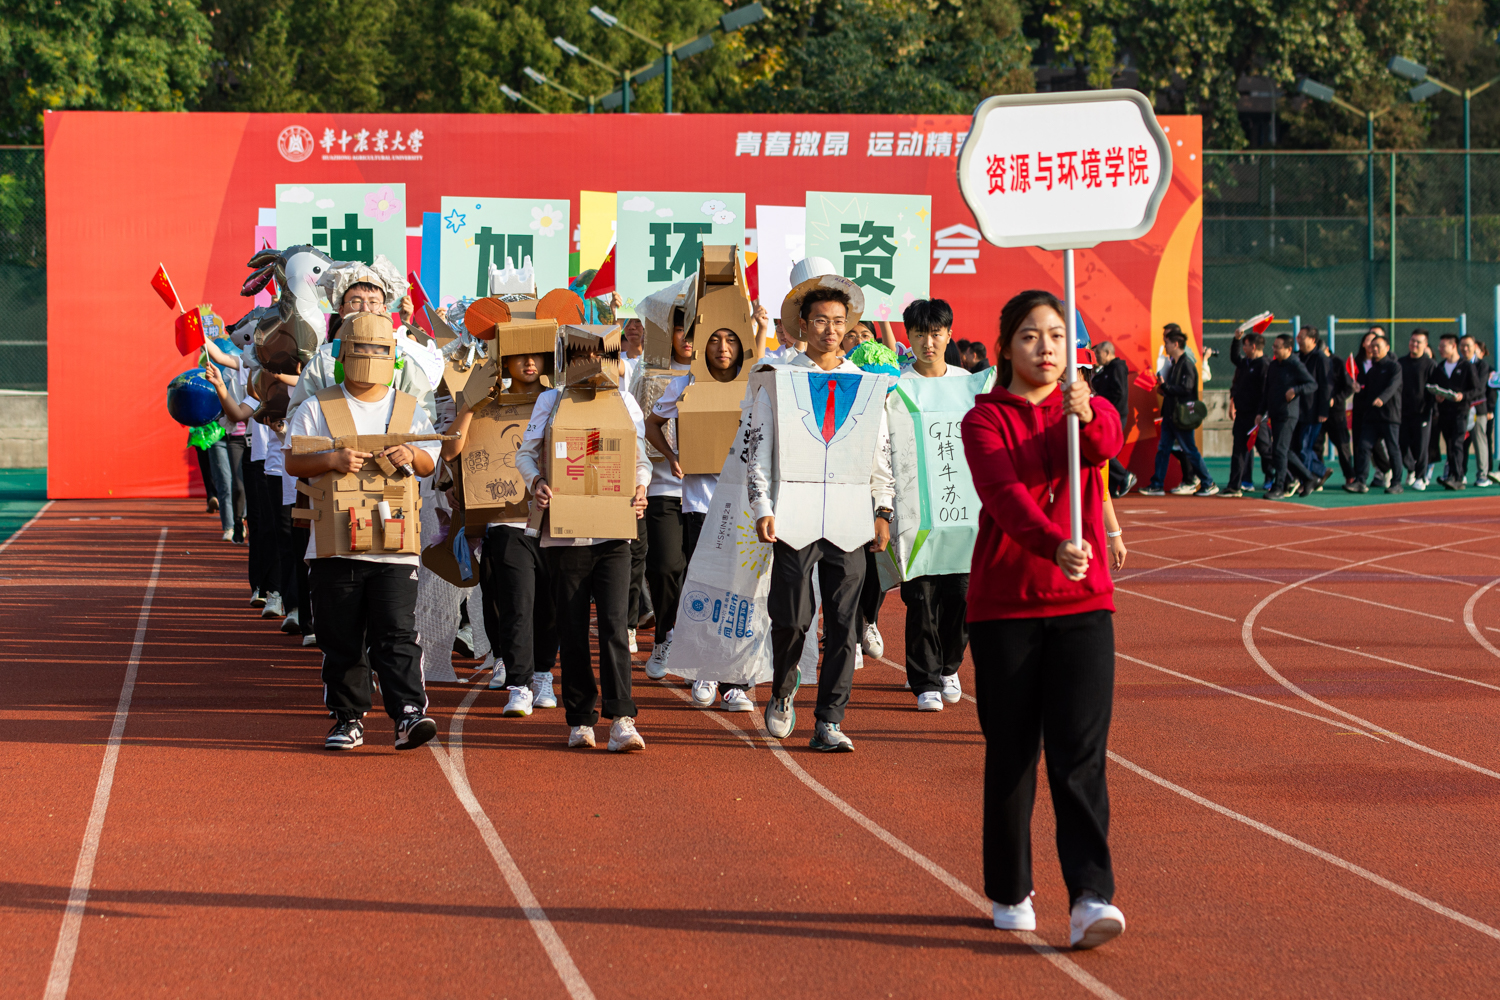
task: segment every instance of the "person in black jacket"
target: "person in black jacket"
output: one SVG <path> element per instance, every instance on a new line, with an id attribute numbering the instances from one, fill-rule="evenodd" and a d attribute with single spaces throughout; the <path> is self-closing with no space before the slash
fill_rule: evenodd
<path id="1" fill-rule="evenodd" d="M 1311 473 L 1316 481 L 1315 488 L 1320 490 L 1331 474 L 1322 461 L 1320 453 L 1315 446 L 1322 425 L 1330 416 L 1331 378 L 1328 359 L 1322 350 L 1321 337 L 1316 326 L 1302 326 L 1298 334 L 1299 359 L 1316 382 L 1316 389 L 1302 401 L 1295 436 L 1295 448 L 1302 462 Z"/>
<path id="2" fill-rule="evenodd" d="M 1097 364 L 1091 383 L 1095 394 L 1107 400 L 1120 415 L 1122 428 L 1127 426 L 1129 383 L 1129 372 L 1125 361 L 1117 357 L 1114 345 L 1109 341 L 1102 341 L 1092 347 Z M 1124 495 L 1134 486 L 1137 480 L 1134 474 L 1129 472 L 1116 457 L 1109 460 L 1109 491 L 1115 498 Z"/>
<path id="3" fill-rule="evenodd" d="M 1479 344 L 1472 336 L 1465 335 L 1459 343 L 1461 355 L 1474 371 L 1475 379 L 1475 392 L 1470 400 L 1474 421 L 1468 437 L 1476 457 L 1476 487 L 1490 487 L 1491 409 L 1488 403 L 1488 384 L 1492 368 L 1484 357 Z"/>
<path id="4" fill-rule="evenodd" d="M 1410 333 L 1408 355 L 1398 360 L 1402 370 L 1402 415 L 1400 441 L 1402 458 L 1406 471 L 1406 484 L 1425 491 L 1429 477 L 1429 439 L 1436 401 L 1434 396 L 1427 392 L 1427 384 L 1435 363 L 1430 355 L 1428 330 L 1419 328 Z"/>
<path id="5" fill-rule="evenodd" d="M 1389 354 L 1389 343 L 1382 334 L 1369 340 L 1369 366 L 1360 376 L 1360 389 L 1356 396 L 1356 404 L 1365 412 L 1355 450 L 1355 480 L 1344 485 L 1346 491 L 1358 493 L 1369 492 L 1366 478 L 1369 472 L 1371 453 L 1377 441 L 1383 442 L 1390 455 L 1400 455 L 1399 431 L 1401 419 L 1402 374 L 1400 365 Z M 1401 493 L 1404 489 L 1400 478 L 1394 475 L 1384 492 Z"/>
<path id="6" fill-rule="evenodd" d="M 1315 446 L 1321 449 L 1325 439 L 1333 448 L 1346 482 L 1353 481 L 1353 450 L 1348 423 L 1348 402 L 1358 387 L 1348 372 L 1345 359 L 1333 353 L 1330 347 L 1325 344 L 1322 349 L 1329 362 L 1330 390 L 1330 419 L 1323 424 L 1319 438 Z"/>
<path id="7" fill-rule="evenodd" d="M 1230 390 L 1230 409 L 1233 422 L 1231 462 L 1228 483 L 1222 496 L 1237 497 L 1243 496 L 1242 484 L 1252 478 L 1249 437 L 1264 410 L 1264 387 L 1267 362 L 1263 355 L 1264 337 L 1258 333 L 1237 331 L 1229 349 L 1229 356 L 1235 368 Z M 1264 460 L 1271 454 L 1269 434 L 1256 434 L 1255 447 Z"/>
<path id="8" fill-rule="evenodd" d="M 1301 495 L 1310 494 L 1317 479 L 1291 448 L 1300 416 L 1302 399 L 1312 397 L 1318 384 L 1295 354 L 1293 336 L 1282 333 L 1275 338 L 1272 359 L 1266 369 L 1264 405 L 1270 426 L 1275 467 L 1275 477 L 1272 487 L 1265 495 L 1266 499 L 1283 499 L 1288 496 L 1289 475 L 1296 475 Z"/>
<path id="9" fill-rule="evenodd" d="M 1159 377 L 1156 388 L 1162 395 L 1162 415 L 1158 447 L 1152 479 L 1148 487 L 1141 491 L 1142 495 L 1164 496 L 1164 481 L 1174 442 L 1181 448 L 1201 485 L 1194 495 L 1211 497 L 1219 492 L 1196 446 L 1193 430 L 1180 428 L 1174 423 L 1173 414 L 1178 405 L 1198 398 L 1198 370 L 1186 349 L 1187 337 L 1176 323 L 1166 325 L 1163 335 L 1165 351 L 1172 362 L 1164 378 Z"/>
<path id="10" fill-rule="evenodd" d="M 1480 392 L 1480 386 L 1473 367 L 1461 357 L 1456 333 L 1444 332 L 1439 341 L 1440 358 L 1430 374 L 1428 388 L 1437 398 L 1437 422 L 1447 450 L 1448 469 L 1441 483 L 1449 490 L 1465 489 L 1467 468 L 1467 422 L 1471 403 Z"/>

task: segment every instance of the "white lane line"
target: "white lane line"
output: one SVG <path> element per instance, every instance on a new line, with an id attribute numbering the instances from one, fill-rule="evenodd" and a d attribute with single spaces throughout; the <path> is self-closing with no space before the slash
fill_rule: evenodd
<path id="1" fill-rule="evenodd" d="M 1430 618 L 1450 623 L 1454 622 L 1452 618 L 1420 611 L 1405 607 L 1388 604 L 1351 595 L 1328 591 L 1312 587 L 1303 587 L 1304 590 L 1324 595 L 1358 602 L 1382 608 Z"/>
<path id="2" fill-rule="evenodd" d="M 1494 655 L 1500 658 L 1500 649 L 1483 636 L 1476 625 L 1474 617 L 1474 609 L 1479 599 L 1488 591 L 1500 583 L 1500 579 L 1496 579 L 1475 591 L 1465 604 L 1463 615 L 1465 627 L 1479 644 Z"/>
<path id="3" fill-rule="evenodd" d="M 168 528 L 162 527 L 151 572 L 143 597 L 133 641 L 89 816 L 44 993 L 44 1000 L 63 1000 L 67 994 L 94 868 L 99 848 L 122 739 L 132 699 L 154 594 L 159 575 Z"/>
<path id="4" fill-rule="evenodd" d="M 1353 728 L 1346 722 L 1311 713 L 1291 706 L 1280 704 L 1163 667 L 1138 658 L 1117 652 L 1116 657 L 1160 672 L 1210 688 L 1217 691 L 1270 707 L 1326 723 L 1343 731 L 1351 731 L 1383 743 L 1380 738 L 1357 727 Z"/>
<path id="5" fill-rule="evenodd" d="M 429 744 L 439 765 L 458 799 L 474 823 L 497 866 L 566 989 L 573 1000 L 594 1000 L 595 995 L 574 962 L 569 952 L 492 823 L 475 796 L 467 778 L 463 754 L 463 726 L 467 712 L 483 688 L 471 688 L 455 712 L 450 727 L 446 753 L 436 740 Z"/>
<path id="6" fill-rule="evenodd" d="M 1117 586 L 1114 591 L 1159 603 L 1166 604 L 1179 609 L 1187 610 L 1233 623 L 1238 621 L 1237 619 L 1174 601 L 1163 599 Z"/>
<path id="7" fill-rule="evenodd" d="M 1429 669 L 1359 650 L 1323 642 L 1261 625 L 1262 631 L 1340 652 L 1371 659 L 1427 674 L 1486 688 L 1491 690 L 1500 691 L 1500 686 L 1473 679 Z"/>
<path id="8" fill-rule="evenodd" d="M 1324 571 L 1286 585 L 1274 591 L 1258 603 L 1245 618 L 1241 629 L 1242 643 L 1261 669 L 1285 688 L 1308 702 L 1411 748 L 1496 779 L 1500 779 L 1500 773 L 1416 742 L 1384 728 L 1361 717 L 1345 711 L 1315 697 L 1277 671 L 1259 650 L 1253 635 L 1255 622 L 1261 612 L 1276 598 L 1313 581 L 1349 569 L 1344 567 Z M 1408 554 L 1440 549 L 1444 545 L 1434 545 L 1425 550 L 1416 550 Z M 1385 556 L 1364 561 L 1372 563 Z"/>
<path id="9" fill-rule="evenodd" d="M 37 512 L 8 538 L 0 543 L 0 553 L 2 553 L 43 515 L 53 504 L 54 500 L 47 500 Z"/>
<path id="10" fill-rule="evenodd" d="M 1208 799 L 1153 773 L 1109 750 L 1109 759 L 1140 776 L 1195 803 L 1366 880 L 1407 900 L 1489 937 L 1500 941 L 1500 930 L 1410 890 L 1361 866 L 1348 861 Z"/>
<path id="11" fill-rule="evenodd" d="M 696 704 L 691 700 L 691 695 L 676 683 L 664 677 L 656 682 L 671 691 L 691 706 L 698 709 L 713 718 L 717 723 L 752 749 L 758 748 L 758 744 L 742 729 L 727 721 L 720 713 Z"/>

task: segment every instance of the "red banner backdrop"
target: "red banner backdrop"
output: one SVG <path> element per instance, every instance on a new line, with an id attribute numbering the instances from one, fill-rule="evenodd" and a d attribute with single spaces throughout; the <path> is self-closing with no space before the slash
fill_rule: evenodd
<path id="1" fill-rule="evenodd" d="M 47 114 L 45 131 L 49 276 L 49 495 L 53 497 L 181 497 L 202 491 L 185 430 L 166 416 L 166 382 L 192 363 L 174 347 L 173 319 L 149 283 L 160 261 L 167 264 L 184 303 L 208 302 L 231 323 L 251 307 L 238 293 L 254 241 L 259 208 L 274 206 L 276 183 L 405 183 L 407 226 L 418 227 L 446 194 L 550 198 L 568 191 L 575 221 L 580 190 L 743 190 L 751 228 L 756 204 L 802 206 L 807 190 L 931 194 L 935 245 L 931 293 L 954 306 L 956 336 L 993 344 L 999 307 L 1013 293 L 1035 286 L 1061 292 L 1061 253 L 989 247 L 953 226 L 975 227 L 956 186 L 956 153 L 970 119 L 956 116 L 520 115 L 274 115 L 64 112 Z M 1148 237 L 1077 253 L 1079 309 L 1092 339 L 1112 339 L 1133 370 L 1152 367 L 1165 322 L 1177 322 L 1198 338 L 1201 319 L 1201 128 L 1196 117 L 1162 118 L 1173 146 L 1175 178 Z M 1131 442 L 1154 437 L 1154 396 L 1134 390 Z M 331 134 L 405 136 L 402 149 L 321 140 Z M 811 133 L 848 137 L 846 142 L 802 142 Z"/>

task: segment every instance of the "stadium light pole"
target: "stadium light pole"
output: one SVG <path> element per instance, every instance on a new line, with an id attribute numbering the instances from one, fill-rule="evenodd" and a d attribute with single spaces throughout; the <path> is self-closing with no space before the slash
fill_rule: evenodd
<path id="1" fill-rule="evenodd" d="M 561 37 L 553 37 L 553 42 L 568 55 L 585 60 L 620 78 L 624 113 L 630 113 L 631 103 L 630 72 L 616 69 L 615 67 L 596 58 Z"/>
<path id="2" fill-rule="evenodd" d="M 673 109 L 673 62 L 691 57 L 714 47 L 713 31 L 734 32 L 768 17 L 763 5 L 758 1 L 721 15 L 715 28 L 683 43 L 663 43 L 632 28 L 598 6 L 591 6 L 588 12 L 607 28 L 619 28 L 662 52 L 662 58 L 629 75 L 639 81 L 644 81 L 664 72 L 664 112 L 671 114 Z"/>
<path id="3" fill-rule="evenodd" d="M 1500 81 L 1500 74 L 1475 87 L 1461 90 L 1430 75 L 1425 65 L 1398 56 L 1392 58 L 1387 65 L 1389 72 L 1418 84 L 1409 90 L 1407 96 L 1414 103 L 1422 102 L 1443 90 L 1460 97 L 1463 103 L 1464 176 L 1465 261 L 1472 261 L 1471 161 L 1471 102 L 1473 97 Z"/>
<path id="4" fill-rule="evenodd" d="M 508 86 L 501 84 L 500 89 L 503 94 L 514 102 L 523 103 L 540 113 L 550 113 L 545 109 L 536 104 Z"/>
<path id="5" fill-rule="evenodd" d="M 1367 128 L 1367 260 L 1370 266 L 1367 270 L 1367 308 L 1374 319 L 1373 263 L 1375 259 L 1374 221 L 1374 185 L 1373 168 L 1375 119 L 1387 113 L 1396 106 L 1394 102 L 1386 107 L 1378 110 L 1361 109 L 1339 97 L 1334 89 L 1308 78 L 1303 78 L 1297 84 L 1298 93 L 1315 100 L 1336 105 L 1365 119 Z M 1395 248 L 1393 231 L 1391 248 L 1392 274 L 1395 267 Z"/>
<path id="6" fill-rule="evenodd" d="M 523 73 L 534 82 L 538 84 L 551 87 L 577 100 L 586 102 L 588 107 L 588 113 L 594 114 L 596 97 L 583 95 L 564 86 L 552 80 L 529 66 L 523 67 Z"/>

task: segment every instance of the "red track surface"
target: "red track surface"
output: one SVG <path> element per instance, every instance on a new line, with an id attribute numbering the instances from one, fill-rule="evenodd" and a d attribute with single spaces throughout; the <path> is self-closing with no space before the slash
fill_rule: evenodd
<path id="1" fill-rule="evenodd" d="M 566 751 L 560 709 L 504 720 L 498 694 L 450 685 L 431 690 L 445 748 L 396 755 L 384 717 L 372 714 L 364 751 L 325 754 L 316 655 L 247 608 L 242 559 L 193 503 L 57 503 L 0 554 L 0 639 L 9 696 L 4 710 L 0 997 L 44 997 L 54 959 L 162 527 L 168 528 L 99 844 L 66 993 L 70 997 L 323 997 L 350 993 L 431 997 L 1002 997 L 1492 997 L 1500 977 L 1500 745 L 1500 586 L 1500 507 L 1478 499 L 1324 511 L 1205 500 L 1135 499 L 1119 504 L 1132 550 L 1118 596 L 1112 839 L 1128 933 L 1098 952 L 1054 954 L 991 928 L 979 908 L 982 744 L 970 701 L 922 715 L 902 687 L 902 606 L 893 593 L 882 618 L 889 663 L 866 662 L 846 725 L 858 752 L 825 758 L 805 749 L 810 711 L 783 752 L 769 749 L 750 716 L 700 712 L 681 689 L 636 676 L 644 754 Z M 1035 824 L 1040 939 L 1065 945 L 1067 915 L 1044 793 Z"/>

